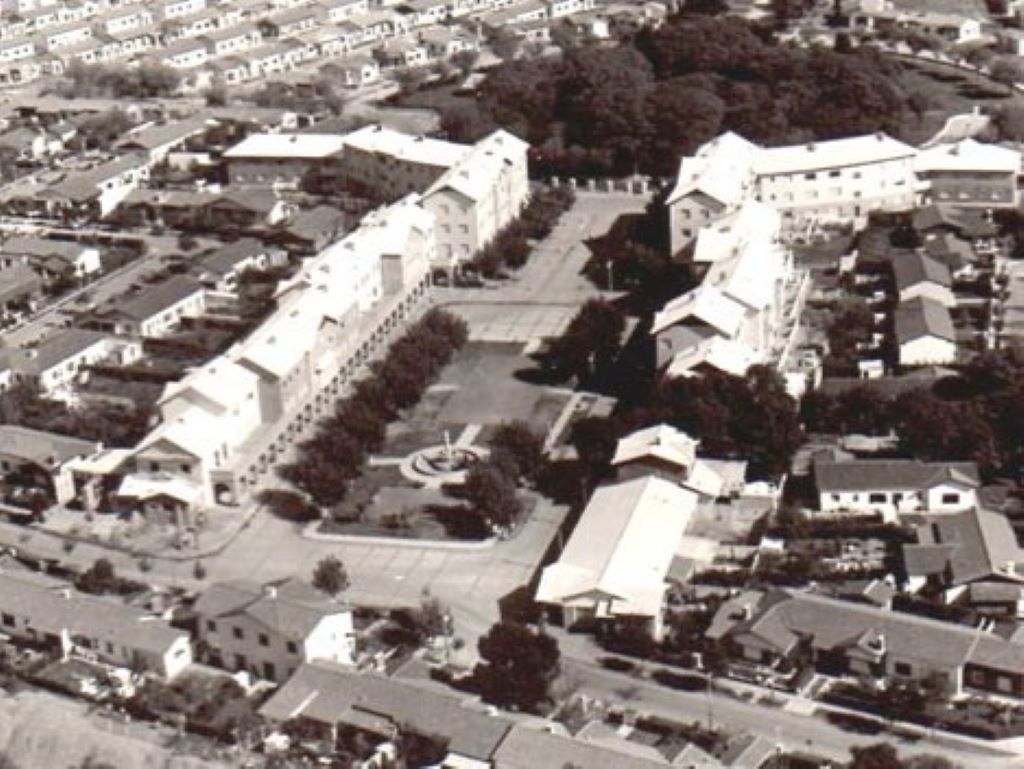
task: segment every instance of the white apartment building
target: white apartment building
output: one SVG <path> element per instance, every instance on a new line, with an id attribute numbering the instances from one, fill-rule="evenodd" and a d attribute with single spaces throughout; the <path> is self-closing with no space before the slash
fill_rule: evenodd
<path id="1" fill-rule="evenodd" d="M 260 474 L 267 471 L 304 428 L 328 412 L 343 386 L 425 294 L 429 279 L 429 265 L 435 253 L 433 218 L 412 196 L 368 215 L 357 229 L 314 256 L 296 276 L 278 287 L 278 309 L 247 338 L 182 381 L 168 387 L 159 404 L 161 424 L 137 446 L 133 460 L 137 471 L 148 474 L 166 472 L 197 485 L 202 504 L 235 504 L 251 492 Z"/>
<path id="2" fill-rule="evenodd" d="M 436 218 L 439 264 L 451 267 L 467 260 L 491 242 L 497 234 L 520 214 L 529 197 L 527 158 L 528 144 L 504 130 L 498 130 L 480 141 L 458 162 L 429 187 L 423 194 L 423 204 Z"/>
<path id="3" fill-rule="evenodd" d="M 655 316 L 651 332 L 655 336 L 658 367 L 669 377 L 694 375 L 708 367 L 740 376 L 754 363 L 779 362 L 783 357 L 799 314 L 806 275 L 794 270 L 792 253 L 781 243 L 781 215 L 769 205 L 749 201 L 735 214 L 701 231 L 696 240 L 696 260 L 707 269 L 699 286 L 667 303 Z"/>
<path id="4" fill-rule="evenodd" d="M 822 224 L 864 220 L 870 212 L 880 210 L 906 210 L 915 206 L 917 179 L 914 173 L 915 149 L 884 134 L 878 134 L 774 148 L 762 148 L 729 131 L 700 147 L 693 157 L 682 158 L 676 186 L 669 197 L 670 241 L 673 254 L 690 244 L 700 228 L 733 211 L 745 201 L 752 198 L 771 205 L 782 214 L 783 233 L 788 236 L 798 235 Z"/>

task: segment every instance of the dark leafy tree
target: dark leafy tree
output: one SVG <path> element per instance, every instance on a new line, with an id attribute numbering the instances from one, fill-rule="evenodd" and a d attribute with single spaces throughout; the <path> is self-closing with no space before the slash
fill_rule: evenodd
<path id="1" fill-rule="evenodd" d="M 334 556 L 326 556 L 317 563 L 312 575 L 312 583 L 314 587 L 332 598 L 345 591 L 349 586 L 349 578 L 346 570 L 342 562 Z"/>
<path id="2" fill-rule="evenodd" d="M 535 482 L 544 464 L 544 453 L 543 438 L 522 421 L 502 423 L 495 431 L 489 442 L 492 455 L 499 454 L 509 458 L 515 471 L 515 477 L 521 477 L 530 482 Z"/>
<path id="3" fill-rule="evenodd" d="M 525 711 L 534 711 L 547 701 L 550 687 L 560 671 L 560 651 L 554 638 L 517 623 L 505 621 L 495 624 L 478 642 L 478 650 L 482 661 L 474 671 L 474 678 L 484 698 L 498 705 Z"/>
<path id="4" fill-rule="evenodd" d="M 618 431 L 616 423 L 609 417 L 586 417 L 574 423 L 571 429 L 570 441 L 576 450 L 578 458 L 590 477 L 594 478 L 602 476 L 607 472 L 615 452 L 618 440 Z"/>
<path id="5" fill-rule="evenodd" d="M 512 527 L 520 514 L 522 507 L 517 495 L 514 481 L 498 466 L 490 462 L 479 462 L 468 471 L 463 489 L 464 496 L 474 510 L 495 529 L 502 529 Z"/>

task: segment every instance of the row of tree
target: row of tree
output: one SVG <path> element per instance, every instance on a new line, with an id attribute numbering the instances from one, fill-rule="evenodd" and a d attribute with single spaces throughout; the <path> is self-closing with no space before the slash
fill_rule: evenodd
<path id="1" fill-rule="evenodd" d="M 575 193 L 569 186 L 556 187 L 544 186 L 533 191 L 530 200 L 518 218 L 501 230 L 491 243 L 474 256 L 470 265 L 485 277 L 498 277 L 505 268 L 515 270 L 525 265 L 532 251 L 530 242 L 544 239 L 551 233 L 560 218 L 575 203 Z"/>
<path id="2" fill-rule="evenodd" d="M 149 62 L 134 66 L 116 64 L 91 64 L 75 61 L 69 67 L 62 80 L 55 89 L 59 95 L 65 98 L 93 98 L 104 97 L 120 99 L 158 98 L 172 95 L 180 85 L 181 77 L 178 71 L 169 66 L 154 62 Z"/>
<path id="3" fill-rule="evenodd" d="M 308 495 L 319 506 L 335 505 L 344 498 L 350 481 L 360 473 L 366 456 L 382 447 L 387 423 L 397 417 L 400 411 L 417 403 L 425 390 L 468 338 L 467 326 L 460 318 L 442 310 L 432 309 L 390 347 L 384 359 L 372 365 L 372 376 L 357 382 L 352 395 L 339 401 L 333 414 L 322 421 L 315 435 L 298 446 L 298 459 L 278 469 L 280 475 Z"/>

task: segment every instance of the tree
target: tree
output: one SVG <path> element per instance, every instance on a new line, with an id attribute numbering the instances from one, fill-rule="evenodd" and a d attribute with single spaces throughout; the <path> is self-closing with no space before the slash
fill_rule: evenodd
<path id="1" fill-rule="evenodd" d="M 552 637 L 515 622 L 503 621 L 494 625 L 478 642 L 478 650 L 482 661 L 474 671 L 474 678 L 485 700 L 501 706 L 527 711 L 534 711 L 547 700 L 550 687 L 560 671 L 560 653 L 557 642 Z"/>
<path id="2" fill-rule="evenodd" d="M 563 376 L 575 376 L 582 380 L 588 379 L 611 364 L 620 351 L 625 325 L 625 318 L 617 307 L 601 299 L 592 299 L 583 305 L 562 336 L 554 340 L 549 347 L 545 362 L 548 367 Z"/>
<path id="3" fill-rule="evenodd" d="M 431 595 L 428 590 L 424 589 L 421 599 L 418 617 L 419 623 L 426 635 L 431 638 L 448 635 L 451 630 L 449 612 L 435 596 Z"/>
<path id="4" fill-rule="evenodd" d="M 493 462 L 478 462 L 467 472 L 463 492 L 471 507 L 494 529 L 506 529 L 513 526 L 521 511 L 521 504 L 517 496 L 515 483 Z"/>
<path id="5" fill-rule="evenodd" d="M 729 6 L 726 0 L 686 0 L 682 9 L 682 14 L 698 15 L 717 16 L 725 13 L 729 11 Z"/>
<path id="6" fill-rule="evenodd" d="M 300 494 L 293 491 L 281 489 L 264 489 L 257 495 L 257 501 L 271 511 L 274 515 L 293 522 L 310 522 L 321 518 L 321 511 Z"/>
<path id="7" fill-rule="evenodd" d="M 464 50 L 456 53 L 451 59 L 451 63 L 456 66 L 464 77 L 468 76 L 472 71 L 479 59 L 479 52 L 474 50 Z"/>
<path id="8" fill-rule="evenodd" d="M 527 423 L 520 421 L 502 423 L 495 431 L 489 443 L 492 457 L 502 454 L 510 460 L 516 475 L 530 482 L 535 482 L 544 464 L 544 442 L 542 437 L 532 430 Z"/>
<path id="9" fill-rule="evenodd" d="M 317 589 L 333 598 L 348 588 L 350 583 L 347 572 L 342 562 L 334 556 L 326 556 L 317 563 L 312 576 L 312 585 Z"/>
<path id="10" fill-rule="evenodd" d="M 1014 57 L 1000 57 L 993 62 L 990 67 L 989 74 L 992 80 L 1005 86 L 1009 95 L 1013 94 L 1017 83 L 1024 81 L 1024 65 Z"/>
<path id="11" fill-rule="evenodd" d="M 898 756 L 896 749 L 891 745 L 884 743 L 862 747 L 856 746 L 850 749 L 852 759 L 847 769 L 903 769 L 903 765 Z"/>
<path id="12" fill-rule="evenodd" d="M 618 443 L 618 430 L 614 421 L 608 417 L 596 417 L 590 416 L 575 422 L 571 428 L 570 441 L 576 450 L 580 462 L 592 478 L 599 477 L 607 472 Z"/>

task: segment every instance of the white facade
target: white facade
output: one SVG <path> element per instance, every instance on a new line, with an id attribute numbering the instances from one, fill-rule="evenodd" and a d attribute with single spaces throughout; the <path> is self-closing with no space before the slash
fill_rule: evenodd
<path id="1" fill-rule="evenodd" d="M 957 343 L 949 339 L 932 335 L 925 335 L 899 344 L 899 361 L 901 365 L 912 366 L 935 365 L 943 365 L 956 362 Z"/>

